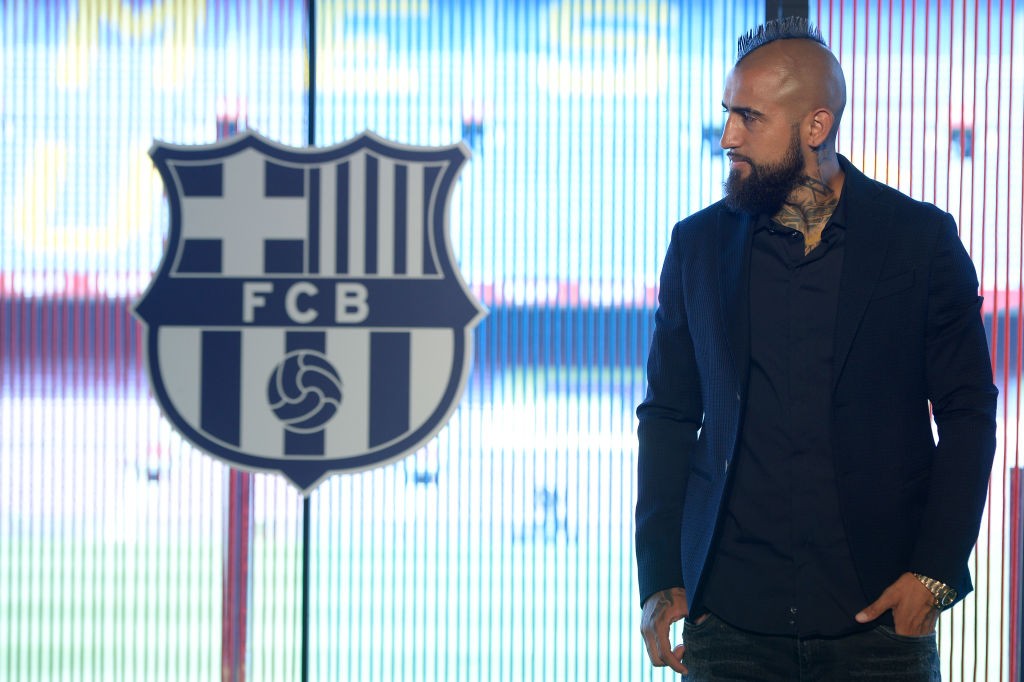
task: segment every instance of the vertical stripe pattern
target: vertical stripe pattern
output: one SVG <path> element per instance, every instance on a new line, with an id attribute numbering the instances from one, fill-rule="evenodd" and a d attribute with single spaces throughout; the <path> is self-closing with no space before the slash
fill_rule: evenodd
<path id="1" fill-rule="evenodd" d="M 408 166 L 398 163 L 394 168 L 394 245 L 391 251 L 393 261 L 392 268 L 395 275 L 405 274 L 407 270 L 408 246 L 408 236 L 407 232 L 408 226 L 407 218 L 409 205 L 408 196 Z"/>
<path id="2" fill-rule="evenodd" d="M 318 274 L 320 266 L 321 201 L 320 184 L 320 171 L 317 167 L 308 171 L 309 200 L 308 205 L 309 219 L 306 246 L 306 273 L 311 274 Z"/>
<path id="3" fill-rule="evenodd" d="M 363 231 L 364 253 L 363 271 L 367 274 L 376 274 L 378 270 L 377 254 L 378 254 L 379 229 L 378 214 L 380 197 L 378 192 L 379 182 L 379 162 L 373 155 L 365 155 L 365 223 Z"/>
<path id="4" fill-rule="evenodd" d="M 240 441 L 240 395 L 241 373 L 240 361 L 241 355 L 241 332 L 223 331 L 203 331 L 202 336 L 202 348 L 200 414 L 200 424 L 203 430 L 228 444 L 237 446 Z"/>
<path id="5" fill-rule="evenodd" d="M 383 444 L 405 433 L 409 428 L 410 392 L 410 337 L 408 333 L 398 332 L 373 332 L 370 337 L 370 379 L 369 394 L 370 414 L 369 437 L 371 447 Z"/>
<path id="6" fill-rule="evenodd" d="M 347 161 L 336 166 L 336 184 L 335 188 L 337 200 L 335 246 L 335 273 L 340 274 L 347 274 L 349 270 L 349 172 L 350 165 Z"/>

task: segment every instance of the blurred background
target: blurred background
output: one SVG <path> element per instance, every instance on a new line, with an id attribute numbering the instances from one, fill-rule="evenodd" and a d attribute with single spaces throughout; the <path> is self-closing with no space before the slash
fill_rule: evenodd
<path id="1" fill-rule="evenodd" d="M 838 148 L 871 176 L 952 212 L 980 274 L 1000 399 L 998 448 L 982 532 L 972 563 L 977 592 L 939 621 L 945 680 L 1021 679 L 1020 305 L 1024 191 L 1024 7 L 1012 0 L 791 3 L 730 0 L 250 0 L 2 0 L 0 12 L 0 680 L 669 680 L 651 667 L 642 646 L 632 544 L 636 449 L 634 408 L 645 392 L 643 371 L 662 259 L 673 222 L 719 198 L 727 164 L 718 143 L 724 119 L 719 101 L 738 35 L 778 14 L 805 14 L 818 24 L 844 66 L 850 96 Z M 491 311 L 475 332 L 475 358 L 465 395 L 449 424 L 421 451 L 384 468 L 326 479 L 306 500 L 279 475 L 237 472 L 192 447 L 172 430 L 149 393 L 140 326 L 131 311 L 160 261 L 170 219 L 162 184 L 146 152 L 154 142 L 206 144 L 248 128 L 293 147 L 334 145 L 367 130 L 412 146 L 465 143 L 473 152 L 454 189 L 449 215 L 453 250 L 467 284 Z"/>

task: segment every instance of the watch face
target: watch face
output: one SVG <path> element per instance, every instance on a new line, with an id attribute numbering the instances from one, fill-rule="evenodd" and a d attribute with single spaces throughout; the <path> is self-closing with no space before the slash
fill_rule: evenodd
<path id="1" fill-rule="evenodd" d="M 940 606 L 945 607 L 951 605 L 955 601 L 956 595 L 956 591 L 950 590 L 943 594 L 940 600 Z"/>

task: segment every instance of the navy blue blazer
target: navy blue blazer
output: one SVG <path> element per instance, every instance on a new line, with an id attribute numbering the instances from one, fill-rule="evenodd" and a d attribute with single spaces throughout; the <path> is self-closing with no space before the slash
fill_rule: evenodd
<path id="1" fill-rule="evenodd" d="M 967 562 L 978 534 L 995 447 L 996 399 L 975 269 L 958 236 L 953 217 L 929 204 L 921 203 L 865 176 L 840 157 L 845 176 L 846 240 L 834 339 L 833 400 L 831 431 L 841 513 L 856 571 L 865 594 L 872 601 L 905 571 L 919 572 L 956 588 L 960 599 L 972 589 Z M 749 357 L 749 261 L 754 218 L 733 212 L 720 201 L 675 225 L 661 275 L 658 308 L 648 362 L 648 394 L 637 410 L 639 447 L 636 546 L 641 603 L 652 593 L 671 587 L 686 587 L 691 602 L 697 598 L 713 542 L 746 404 Z M 938 430 L 938 442 L 933 435 L 929 404 Z"/>

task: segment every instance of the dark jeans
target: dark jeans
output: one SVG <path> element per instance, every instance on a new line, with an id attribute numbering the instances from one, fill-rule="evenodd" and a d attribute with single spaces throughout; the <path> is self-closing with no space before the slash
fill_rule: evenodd
<path id="1" fill-rule="evenodd" d="M 712 615 L 699 624 L 685 620 L 683 637 L 686 648 L 683 661 L 690 671 L 685 680 L 698 682 L 728 680 L 744 680 L 760 682 L 801 681 L 881 680 L 896 682 L 932 682 L 941 680 L 936 636 L 910 637 L 897 634 L 888 626 L 879 626 L 869 631 L 836 638 L 803 638 L 754 634 L 734 628 Z"/>

